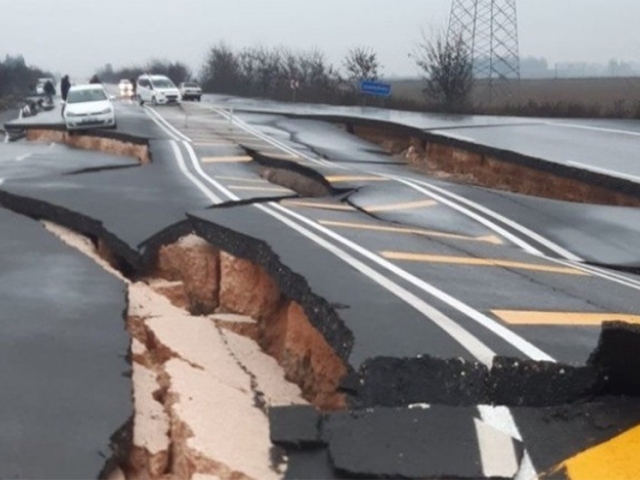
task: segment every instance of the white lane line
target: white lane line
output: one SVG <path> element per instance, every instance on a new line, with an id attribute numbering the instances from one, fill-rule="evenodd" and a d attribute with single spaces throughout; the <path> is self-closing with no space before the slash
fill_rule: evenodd
<path id="1" fill-rule="evenodd" d="M 435 191 L 462 204 L 469 206 L 489 217 L 499 221 L 559 255 L 568 260 L 579 262 L 584 260 L 546 238 L 522 225 L 496 212 L 468 199 L 441 188 L 422 181 L 414 180 L 408 180 L 401 177 L 388 176 L 397 179 L 410 186 L 410 184 L 418 184 L 425 188 L 431 192 Z M 538 255 L 542 255 L 541 251 L 535 248 L 518 237 L 515 237 L 509 233 L 509 239 L 517 238 L 520 246 L 530 253 Z M 500 229 L 502 228 L 487 219 L 482 223 L 495 231 L 496 227 Z M 428 193 L 422 192 L 430 196 L 434 193 Z M 414 189 L 420 188 L 414 185 Z M 459 211 L 464 212 L 458 208 Z"/>
<path id="2" fill-rule="evenodd" d="M 532 460 L 527 450 L 524 451 L 524 452 L 519 471 L 513 480 L 538 480 L 539 476 L 536 470 Z"/>
<path id="3" fill-rule="evenodd" d="M 555 362 L 553 358 L 534 345 L 494 320 L 434 286 L 407 272 L 389 261 L 332 231 L 280 205 L 274 204 L 273 208 L 285 212 L 290 216 L 346 246 L 428 294 L 443 302 L 493 333 L 514 347 L 533 360 Z"/>
<path id="4" fill-rule="evenodd" d="M 175 140 L 171 140 L 171 146 L 178 163 L 180 170 L 207 198 L 215 204 L 219 204 L 223 201 L 217 196 L 198 179 L 193 175 L 188 170 L 186 166 L 184 158 Z"/>
<path id="5" fill-rule="evenodd" d="M 300 157 L 318 165 L 325 167 L 329 167 L 343 170 L 347 170 L 348 168 L 342 165 L 336 164 L 323 159 L 317 159 L 303 153 L 287 145 L 282 142 L 267 135 L 243 121 L 242 119 L 232 116 L 222 109 L 215 109 L 214 107 L 213 111 L 226 118 L 231 122 L 246 132 L 256 137 L 287 153 Z"/>
<path id="6" fill-rule="evenodd" d="M 481 223 L 497 233 L 510 240 L 527 252 L 545 258 L 551 262 L 574 268 L 610 281 L 640 291 L 640 281 L 612 272 L 586 264 L 585 260 L 572 253 L 548 239 L 516 222 L 503 216 L 496 212 L 465 198 L 424 182 L 415 180 L 410 180 L 399 177 L 387 176 L 410 186 L 414 183 L 422 185 L 427 189 L 435 189 L 448 197 L 452 198 L 452 201 L 448 202 L 435 193 L 423 190 L 419 185 L 413 185 L 412 188 L 422 192 L 431 198 L 437 199 L 468 217 Z M 454 201 L 458 201 L 468 205 L 497 220 L 509 226 L 523 235 L 555 252 L 562 258 L 556 258 L 545 255 L 531 244 L 505 230 L 493 222 L 477 215 L 464 207 L 455 205 Z"/>
<path id="7" fill-rule="evenodd" d="M 542 251 L 537 249 L 517 236 L 489 220 L 448 198 L 426 189 L 431 185 L 426 184 L 424 187 L 411 180 L 384 174 L 379 175 L 406 185 L 414 190 L 418 191 L 431 198 L 442 203 L 483 225 L 521 248 L 526 252 L 539 256 L 543 255 Z"/>
<path id="8" fill-rule="evenodd" d="M 414 308 L 446 332 L 456 341 L 476 358 L 487 366 L 491 366 L 496 353 L 469 332 L 454 321 L 407 290 L 341 249 L 307 229 L 264 205 L 253 205 L 258 209 L 283 223 L 327 250 Z M 208 176 L 201 168 L 196 154 L 190 144 L 185 144 L 195 170 L 206 181 L 231 200 L 240 200 L 236 195 L 214 179 Z"/>
<path id="9" fill-rule="evenodd" d="M 640 182 L 640 176 L 630 175 L 616 171 L 598 167 L 585 163 L 572 161 L 568 161 L 567 163 L 581 168 L 582 169 L 604 174 L 610 176 L 617 177 L 635 182 Z"/>
<path id="10" fill-rule="evenodd" d="M 279 210 L 344 245 L 408 282 L 412 284 L 431 296 L 442 301 L 466 316 L 472 319 L 510 344 L 532 359 L 555 362 L 553 358 L 526 340 L 492 319 L 455 298 L 405 271 L 374 253 L 330 230 L 286 208 L 273 203 L 271 208 Z M 202 168 L 193 147 L 185 141 L 184 145 L 188 152 L 195 170 L 203 179 L 232 200 L 240 200 L 237 196 L 206 174 Z M 446 332 L 448 328 L 463 328 L 437 310 L 416 297 L 415 298 L 429 308 L 431 314 L 438 313 L 438 317 L 445 322 L 440 325 Z M 485 349 L 478 350 L 478 358 L 487 362 L 487 355 L 493 356 L 493 352 L 479 341 L 475 339 Z M 275 212 L 262 205 L 255 206 L 273 216 Z M 407 296 L 405 301 L 415 307 L 414 300 Z M 390 281 L 385 277 L 380 276 L 386 282 Z M 279 220 L 283 221 L 283 217 L 279 216 Z M 352 257 L 355 262 L 362 263 Z M 305 229 L 307 234 L 312 233 Z M 296 229 L 303 227 L 297 225 Z M 449 320 L 452 325 L 447 325 Z M 408 295 L 412 294 L 405 290 Z M 370 268 L 363 264 L 368 270 Z M 460 342 L 465 348 L 465 344 Z"/>
<path id="11" fill-rule="evenodd" d="M 458 324 L 442 313 L 367 265 L 347 253 L 343 250 L 296 223 L 274 211 L 265 205 L 256 205 L 255 207 L 275 218 L 302 234 L 361 272 L 413 307 L 442 328 L 480 361 L 489 367 L 492 363 L 495 353 L 488 347 Z M 492 456 L 490 465 L 486 468 L 492 471 L 500 471 L 512 469 L 512 463 L 518 463 L 511 443 L 512 452 L 504 452 L 504 445 L 497 445 L 493 436 L 480 440 L 479 449 L 485 452 L 484 457 L 487 451 L 494 452 L 501 452 L 504 458 L 501 462 Z M 230 199 L 239 199 L 234 194 L 210 177 L 201 169 L 196 153 L 189 143 L 184 143 L 194 167 L 206 181 L 223 193 Z M 513 421 L 510 413 L 507 408 L 506 412 L 500 411 L 494 417 L 495 423 L 503 425 Z M 518 439 L 520 435 L 514 423 L 512 428 L 516 431 Z"/>
<path id="12" fill-rule="evenodd" d="M 338 234 L 280 205 L 273 204 L 272 207 L 292 217 L 344 245 L 408 282 L 412 284 L 431 296 L 436 298 L 468 317 L 472 319 L 510 344 L 532 359 L 545 361 L 556 362 L 553 358 L 534 345 L 499 323 L 448 294 L 409 273 L 385 259 Z M 206 181 L 232 199 L 238 199 L 234 194 L 217 182 L 209 177 L 202 169 L 196 154 L 191 145 L 185 144 L 195 169 Z"/>
<path id="13" fill-rule="evenodd" d="M 522 436 L 508 407 L 503 406 L 479 405 L 477 407 L 481 417 L 482 421 L 490 425 L 495 429 L 504 433 L 509 436 L 514 438 L 519 441 L 522 441 Z"/>
<path id="14" fill-rule="evenodd" d="M 473 138 L 453 133 L 448 132 L 450 131 L 438 130 L 433 130 L 428 133 L 433 133 L 441 136 L 448 137 L 459 140 L 471 143 L 477 143 L 477 140 L 473 139 Z"/>
<path id="15" fill-rule="evenodd" d="M 170 130 L 174 133 L 174 137 L 176 136 L 181 140 L 189 142 L 193 141 L 189 137 L 185 135 L 176 128 L 156 111 L 152 107 L 145 106 L 145 111 L 149 112 L 155 116 L 155 118 L 162 122 Z"/>
<path id="16" fill-rule="evenodd" d="M 28 153 L 20 156 L 14 159 L 16 160 L 14 161 L 21 162 L 28 158 L 32 156 L 32 153 Z"/>
<path id="17" fill-rule="evenodd" d="M 587 130 L 608 133 L 620 134 L 624 135 L 640 137 L 640 133 L 626 130 L 612 129 L 608 128 L 583 125 L 567 123 L 553 122 L 546 122 L 545 125 L 557 127 L 577 129 Z"/>
<path id="18" fill-rule="evenodd" d="M 484 476 L 487 478 L 512 478 L 518 473 L 519 467 L 514 443 L 512 438 L 508 436 L 496 431 L 493 427 L 477 419 L 474 419 L 475 426 Z"/>

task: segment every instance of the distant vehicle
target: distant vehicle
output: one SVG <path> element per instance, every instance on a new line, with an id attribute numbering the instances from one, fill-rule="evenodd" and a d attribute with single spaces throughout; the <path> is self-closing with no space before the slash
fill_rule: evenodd
<path id="1" fill-rule="evenodd" d="M 180 92 L 173 82 L 168 77 L 161 75 L 141 75 L 137 81 L 137 94 L 140 105 L 147 103 L 155 105 L 179 104 L 181 100 Z"/>
<path id="2" fill-rule="evenodd" d="M 86 85 L 71 86 L 63 112 L 63 117 L 68 130 L 76 130 L 100 127 L 107 128 L 116 128 L 116 121 L 114 108 L 103 86 L 101 85 L 92 84 Z"/>
<path id="3" fill-rule="evenodd" d="M 179 89 L 183 100 L 187 101 L 191 99 L 201 101 L 202 94 L 202 90 L 200 86 L 195 82 L 184 82 L 180 84 Z"/>
<path id="4" fill-rule="evenodd" d="M 120 96 L 125 98 L 129 98 L 133 96 L 133 85 L 130 80 L 126 79 L 121 79 L 118 85 L 119 87 Z"/>
<path id="5" fill-rule="evenodd" d="M 45 86 L 47 82 L 51 82 L 52 85 L 56 85 L 55 79 L 51 78 L 39 78 L 36 84 L 36 94 L 39 95 L 45 95 Z"/>

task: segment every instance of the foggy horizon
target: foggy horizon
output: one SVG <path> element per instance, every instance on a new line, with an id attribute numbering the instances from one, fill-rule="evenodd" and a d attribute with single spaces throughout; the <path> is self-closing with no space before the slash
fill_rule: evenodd
<path id="1" fill-rule="evenodd" d="M 240 0 L 230 3 L 213 0 L 186 0 L 179 4 L 148 0 L 130 1 L 114 0 L 104 5 L 78 0 L 31 0 L 23 3 L 12 2 L 0 18 L 0 57 L 23 55 L 29 64 L 59 73 L 68 73 L 75 77 L 87 77 L 107 63 L 120 67 L 144 63 L 154 58 L 185 62 L 197 74 L 206 57 L 209 47 L 221 41 L 238 48 L 258 45 L 320 50 L 338 68 L 350 48 L 367 45 L 378 53 L 384 77 L 417 77 L 418 72 L 408 55 L 420 37 L 421 28 L 430 33 L 447 27 L 451 0 L 403 0 L 400 5 L 376 0 L 325 1 L 316 3 L 306 3 L 289 0 Z M 640 61 L 640 33 L 636 33 L 634 22 L 640 13 L 640 3 L 627 0 L 520 0 L 518 4 L 520 51 L 522 57 L 545 57 L 551 67 L 556 63 L 570 62 L 605 65 L 611 58 L 629 62 Z"/>

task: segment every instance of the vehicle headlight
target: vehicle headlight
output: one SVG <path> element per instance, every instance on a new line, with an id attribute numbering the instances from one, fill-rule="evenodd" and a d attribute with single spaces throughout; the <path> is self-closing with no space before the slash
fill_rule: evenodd
<path id="1" fill-rule="evenodd" d="M 107 114 L 112 112 L 111 108 L 107 108 L 98 112 L 96 113 L 99 114 Z"/>
<path id="2" fill-rule="evenodd" d="M 71 112 L 65 112 L 65 116 L 68 117 L 77 117 L 81 115 Z"/>

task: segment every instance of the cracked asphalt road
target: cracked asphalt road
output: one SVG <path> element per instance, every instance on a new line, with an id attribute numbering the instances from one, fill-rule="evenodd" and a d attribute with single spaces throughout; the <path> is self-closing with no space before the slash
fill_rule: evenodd
<path id="1" fill-rule="evenodd" d="M 317 442 L 316 455 L 296 452 L 289 476 L 321 471 L 336 476 L 394 476 L 508 477 L 549 471 L 571 456 L 617 436 L 637 424 L 634 400 L 623 406 L 617 398 L 599 397 L 593 405 L 606 427 L 585 422 L 549 421 L 553 408 L 582 419 L 590 415 L 570 402 L 589 402 L 596 393 L 588 359 L 598 345 L 602 322 L 616 320 L 640 324 L 640 277 L 592 265 L 637 266 L 638 259 L 629 245 L 637 240 L 637 209 L 578 205 L 509 194 L 437 180 L 412 172 L 401 161 L 329 124 L 311 120 L 285 118 L 265 104 L 265 113 L 234 113 L 206 104 L 152 110 L 122 103 L 118 108 L 120 133 L 148 139 L 152 164 L 111 171 L 112 166 L 130 165 L 126 159 L 23 142 L 0 146 L 0 204 L 22 215 L 50 220 L 106 242 L 135 268 L 142 268 L 149 246 L 174 226 L 186 222 L 212 244 L 264 267 L 286 295 L 302 304 L 312 323 L 347 366 L 351 380 L 366 384 L 374 413 L 356 425 L 372 436 L 370 443 L 344 451 L 353 442 L 339 433 Z M 320 174 L 336 191 L 335 197 L 305 198 L 289 188 L 266 181 L 249 151 L 282 162 L 288 162 Z M 521 403 L 486 407 L 495 397 L 482 386 L 495 359 L 506 357 L 533 364 L 542 373 L 530 376 L 547 398 L 525 393 L 533 389 L 526 371 L 506 390 Z M 409 405 L 441 403 L 456 412 L 449 419 L 436 408 L 419 417 L 426 430 L 432 429 L 443 437 L 428 437 L 423 429 L 401 433 Z M 401 384 L 422 370 L 426 356 L 434 360 L 432 388 Z M 405 446 L 417 442 L 437 458 L 452 458 L 443 466 L 413 460 L 421 453 Z M 565 449 L 548 449 L 548 442 L 557 423 L 566 431 Z M 344 380 L 353 411 L 358 412 L 365 393 Z M 552 395 L 541 384 L 572 383 L 573 396 Z M 453 462 L 452 445 L 463 445 L 474 453 Z M 476 371 L 481 385 L 470 385 L 455 377 Z M 566 375 L 563 365 L 583 371 L 584 381 Z M 457 396 L 478 399 L 477 404 L 458 405 Z M 80 164 L 97 170 L 71 176 Z M 1 245 L 17 247 L 5 234 Z M 398 452 L 412 460 L 399 465 Z M 380 438 L 394 439 L 390 450 Z M 486 120 L 478 119 L 470 123 L 486 127 Z M 94 430 L 96 442 L 105 436 Z M 113 344 L 114 355 L 123 351 Z"/>

